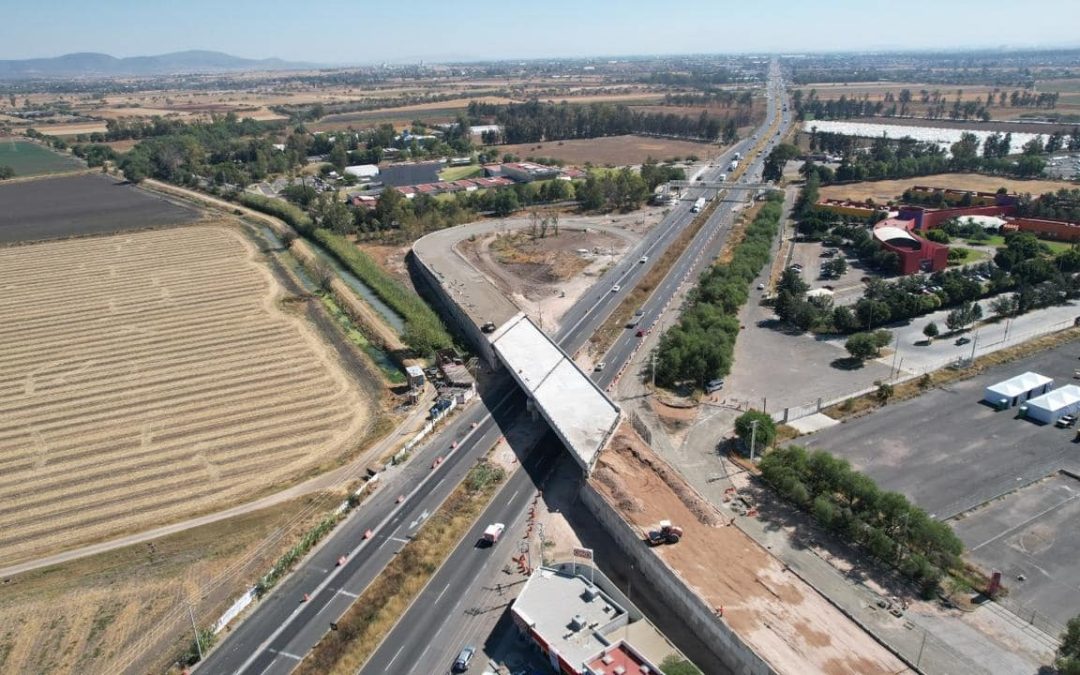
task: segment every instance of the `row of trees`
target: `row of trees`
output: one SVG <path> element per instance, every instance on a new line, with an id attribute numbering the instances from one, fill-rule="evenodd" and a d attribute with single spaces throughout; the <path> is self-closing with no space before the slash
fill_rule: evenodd
<path id="1" fill-rule="evenodd" d="M 502 128 L 500 141 L 510 144 L 597 137 L 638 133 L 681 137 L 714 141 L 723 138 L 724 142 L 733 142 L 737 137 L 737 123 L 733 118 L 723 119 L 703 113 L 696 117 L 673 114 L 639 112 L 622 104 L 600 103 L 581 105 L 543 103 L 534 100 L 520 104 L 498 105 L 471 101 L 468 109 L 470 118 L 493 117 Z"/>
<path id="2" fill-rule="evenodd" d="M 947 524 L 933 519 L 923 510 L 913 505 L 902 494 L 881 490 L 869 477 L 852 469 L 849 463 L 822 450 L 810 452 L 797 445 L 774 449 L 765 455 L 760 462 L 761 475 L 781 496 L 812 515 L 821 526 L 847 540 L 863 547 L 876 559 L 899 570 L 902 574 L 918 584 L 926 597 L 932 596 L 938 589 L 943 573 L 959 567 L 963 545 Z"/>
<path id="3" fill-rule="evenodd" d="M 749 286 L 769 259 L 772 242 L 777 230 L 782 212 L 782 197 L 771 196 L 747 228 L 743 239 L 734 248 L 730 262 L 717 264 L 703 274 L 679 322 L 664 334 L 657 349 L 655 364 L 657 384 L 669 387 L 686 381 L 700 388 L 709 380 L 727 375 L 732 365 L 734 345 L 740 329 L 737 313 L 749 296 Z"/>
<path id="4" fill-rule="evenodd" d="M 1072 222 L 1080 222 L 1080 189 L 1062 189 L 1055 192 L 1045 193 L 1034 199 L 1029 195 L 1022 195 L 1017 205 L 1017 215 L 1024 217 L 1060 220 Z"/>

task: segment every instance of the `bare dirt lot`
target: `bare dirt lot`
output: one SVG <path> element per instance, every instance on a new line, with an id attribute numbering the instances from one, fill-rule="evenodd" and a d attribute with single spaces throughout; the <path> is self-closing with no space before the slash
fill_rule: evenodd
<path id="1" fill-rule="evenodd" d="M 200 216 L 194 210 L 171 203 L 159 197 L 98 173 L 36 180 L 0 186 L 0 243 L 37 241 L 109 233 L 126 230 L 144 229 L 194 221 Z"/>
<path id="2" fill-rule="evenodd" d="M 280 290 L 267 268 L 256 261 L 256 249 L 237 232 L 224 227 L 190 227 L 0 249 L 0 315 L 14 319 L 0 326 L 0 562 L 9 564 L 222 508 L 299 479 L 351 449 L 367 428 L 369 404 L 311 328 L 279 307 Z"/>
<path id="3" fill-rule="evenodd" d="M 589 162 L 595 165 L 608 165 L 619 166 L 640 164 L 650 157 L 662 161 L 694 155 L 703 158 L 717 153 L 719 148 L 715 144 L 629 135 L 597 138 L 498 146 L 499 152 L 513 154 L 522 157 L 542 157 L 559 159 L 569 164 L 582 165 Z"/>
<path id="4" fill-rule="evenodd" d="M 861 200 L 872 199 L 876 202 L 881 203 L 899 199 L 905 190 L 916 185 L 990 192 L 996 192 L 999 188 L 1004 187 L 1011 192 L 1038 194 L 1065 189 L 1073 189 L 1075 185 L 1066 181 L 1032 180 L 1023 180 L 977 174 L 966 174 L 949 173 L 904 179 L 876 181 L 838 185 L 830 185 L 820 189 L 821 198 Z"/>
<path id="5" fill-rule="evenodd" d="M 619 508 L 626 520 L 644 532 L 666 518 L 681 526 L 686 534 L 678 544 L 656 548 L 656 553 L 711 605 L 723 608 L 723 620 L 778 672 L 803 673 L 907 673 L 909 668 L 739 529 L 720 522 L 720 514 L 693 490 L 636 436 L 624 428 L 614 439 L 610 448 L 601 455 L 592 480 L 595 487 Z"/>
<path id="6" fill-rule="evenodd" d="M 293 543 L 293 538 L 320 518 L 327 507 L 342 500 L 341 495 L 326 493 L 296 499 L 249 514 L 144 543 L 6 579 L 0 597 L 0 614 L 5 618 L 0 630 L 0 671 L 7 673 L 100 674 L 127 672 L 161 672 L 193 642 L 186 604 L 191 602 L 198 625 L 207 627 Z"/>

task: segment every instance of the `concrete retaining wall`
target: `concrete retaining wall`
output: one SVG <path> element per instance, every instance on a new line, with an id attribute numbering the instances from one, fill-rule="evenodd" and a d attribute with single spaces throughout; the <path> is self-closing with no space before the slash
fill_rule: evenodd
<path id="1" fill-rule="evenodd" d="M 441 316 L 449 320 L 455 330 L 469 340 L 479 356 L 483 358 L 491 368 L 498 368 L 499 364 L 490 341 L 474 322 L 449 295 L 433 272 L 425 264 L 413 249 L 407 256 L 407 262 L 410 268 L 423 283 L 423 287 L 434 301 Z"/>
<path id="2" fill-rule="evenodd" d="M 712 608 L 693 592 L 679 576 L 657 555 L 643 543 L 639 535 L 589 483 L 584 482 L 579 492 L 582 503 L 612 537 L 620 549 L 649 580 L 653 585 L 651 590 L 666 604 L 681 615 L 690 629 L 703 642 L 713 648 L 715 655 L 737 675 L 772 675 L 777 672 L 742 642 L 723 620 L 717 617 Z"/>

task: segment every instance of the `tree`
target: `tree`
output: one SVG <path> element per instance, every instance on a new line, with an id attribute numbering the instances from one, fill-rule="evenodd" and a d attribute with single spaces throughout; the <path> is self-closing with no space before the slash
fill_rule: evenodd
<path id="1" fill-rule="evenodd" d="M 924 336 L 927 336 L 928 342 L 932 342 L 939 334 L 939 329 L 935 322 L 930 321 L 924 328 L 923 331 Z"/>
<path id="2" fill-rule="evenodd" d="M 671 654 L 664 659 L 660 664 L 660 668 L 665 675 L 702 675 L 702 671 L 697 668 L 694 664 L 682 657 L 676 654 Z"/>
<path id="3" fill-rule="evenodd" d="M 957 331 L 962 329 L 977 320 L 975 316 L 975 306 L 970 302 L 965 302 L 947 314 L 946 319 L 946 327 L 951 331 Z M 980 317 L 981 315 L 981 307 L 978 311 Z"/>
<path id="4" fill-rule="evenodd" d="M 492 209 L 496 216 L 503 217 L 508 216 L 519 209 L 520 205 L 516 192 L 513 189 L 497 189 L 492 200 Z"/>
<path id="5" fill-rule="evenodd" d="M 990 302 L 990 309 L 997 317 L 1009 317 L 1016 314 L 1019 307 L 1018 298 L 1012 294 L 1007 295 L 1002 295 L 995 298 Z"/>
<path id="6" fill-rule="evenodd" d="M 753 439 L 753 452 L 759 454 L 766 448 L 772 445 L 776 437 L 776 427 L 772 417 L 763 412 L 755 410 L 749 410 L 737 418 L 735 422 L 735 430 L 737 435 L 745 448 L 751 449 L 751 440 Z"/>
<path id="7" fill-rule="evenodd" d="M 1061 643 L 1057 651 L 1054 665 L 1062 675 L 1080 675 L 1080 615 L 1069 620 L 1066 629 L 1061 637 Z"/>
<path id="8" fill-rule="evenodd" d="M 845 348 L 853 358 L 863 361 L 877 357 L 880 351 L 880 347 L 874 334 L 868 333 L 855 333 L 849 337 L 845 344 Z"/>
<path id="9" fill-rule="evenodd" d="M 4 180 L 12 178 L 16 175 L 14 170 L 12 167 L 5 165 L 0 165 L 0 180 Z"/>

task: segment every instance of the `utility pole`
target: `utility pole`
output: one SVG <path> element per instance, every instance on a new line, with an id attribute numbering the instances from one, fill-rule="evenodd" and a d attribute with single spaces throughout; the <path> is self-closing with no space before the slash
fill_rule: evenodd
<path id="1" fill-rule="evenodd" d="M 201 645 L 201 640 L 197 626 L 195 621 L 191 604 L 188 603 L 189 616 L 195 637 L 195 641 L 200 662 L 204 657 Z"/>
<path id="2" fill-rule="evenodd" d="M 758 420 L 751 420 L 752 433 L 751 437 L 750 452 L 750 461 L 753 462 L 755 458 L 756 432 L 758 425 Z"/>
<path id="3" fill-rule="evenodd" d="M 973 362 L 975 357 L 975 353 L 978 339 L 978 332 L 976 332 L 973 337 L 972 343 L 972 347 L 971 360 Z"/>

